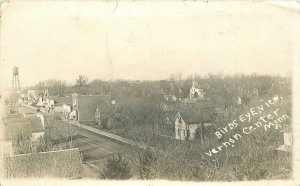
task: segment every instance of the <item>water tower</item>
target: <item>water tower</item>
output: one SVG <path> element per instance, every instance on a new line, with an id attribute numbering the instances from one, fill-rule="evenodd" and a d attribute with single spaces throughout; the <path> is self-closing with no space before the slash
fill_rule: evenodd
<path id="1" fill-rule="evenodd" d="M 18 67 L 15 66 L 13 69 L 13 74 L 12 85 L 12 89 L 15 90 L 20 90 L 20 83 L 19 78 Z"/>

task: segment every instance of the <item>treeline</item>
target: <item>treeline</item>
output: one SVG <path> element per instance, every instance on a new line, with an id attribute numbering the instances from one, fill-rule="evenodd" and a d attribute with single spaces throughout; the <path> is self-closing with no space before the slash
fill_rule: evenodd
<path id="1" fill-rule="evenodd" d="M 67 85 L 64 81 L 58 80 L 50 80 L 39 83 L 35 88 L 41 92 L 48 90 L 49 95 L 54 96 L 64 96 L 75 92 L 80 94 L 89 95 L 110 95 L 117 103 L 116 107 L 110 115 L 115 121 L 119 123 L 126 132 L 123 132 L 126 137 L 133 137 L 134 132 L 145 138 L 144 131 L 150 131 L 155 134 L 157 130 L 161 132 L 162 128 L 171 131 L 170 127 L 163 126 L 166 122 L 165 119 L 168 114 L 163 111 L 161 106 L 166 102 L 164 95 L 173 96 L 183 99 L 189 97 L 189 91 L 192 86 L 193 81 L 197 81 L 200 86 L 210 87 L 205 90 L 205 97 L 211 100 L 219 114 L 225 113 L 221 120 L 215 122 L 225 122 L 230 121 L 242 113 L 244 109 L 260 100 L 265 99 L 278 95 L 282 97 L 287 101 L 286 108 L 287 114 L 291 115 L 291 78 L 286 77 L 263 75 L 237 75 L 233 76 L 218 74 L 210 74 L 203 77 L 196 75 L 191 76 L 184 79 L 180 75 L 172 75 L 168 80 L 152 81 L 129 81 L 121 80 L 109 81 L 95 80 L 89 81 L 87 76 L 81 75 L 78 77 L 74 85 Z M 173 101 L 175 103 L 180 101 Z"/>
<path id="2" fill-rule="evenodd" d="M 230 97 L 235 96 L 241 96 L 245 95 L 250 96 L 254 94 L 261 96 L 279 92 L 283 88 L 290 93 L 291 77 L 285 77 L 265 75 L 258 75 L 254 74 L 250 75 L 234 75 L 234 76 L 218 74 L 210 74 L 203 77 L 198 75 L 194 75 L 183 79 L 179 76 L 172 75 L 169 79 L 156 81 L 135 81 L 123 80 L 105 81 L 97 79 L 89 81 L 87 76 L 81 75 L 77 78 L 75 84 L 68 84 L 63 80 L 58 80 L 52 79 L 40 82 L 34 88 L 41 91 L 47 89 L 50 96 L 62 96 L 74 92 L 85 95 L 111 95 L 118 98 L 127 97 L 154 97 L 161 94 L 174 95 L 181 98 L 187 98 L 193 81 L 197 81 L 201 85 L 209 85 L 210 90 L 209 94 L 213 93 L 212 97 L 216 97 L 213 95 L 221 95 L 230 100 Z M 214 102 L 220 103 L 221 99 Z M 226 106 L 226 103 L 222 104 Z"/>

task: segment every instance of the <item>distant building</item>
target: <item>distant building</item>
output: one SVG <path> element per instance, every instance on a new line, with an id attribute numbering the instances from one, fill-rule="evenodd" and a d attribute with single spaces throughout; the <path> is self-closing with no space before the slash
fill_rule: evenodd
<path id="1" fill-rule="evenodd" d="M 210 89 L 209 85 L 208 84 L 201 86 L 197 83 L 199 82 L 193 81 L 192 87 L 190 89 L 189 97 L 192 98 L 204 98 L 205 94 L 206 94 L 206 90 Z"/>

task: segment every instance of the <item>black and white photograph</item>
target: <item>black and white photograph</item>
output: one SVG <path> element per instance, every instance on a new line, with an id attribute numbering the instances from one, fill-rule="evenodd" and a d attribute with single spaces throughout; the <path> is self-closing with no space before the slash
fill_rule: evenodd
<path id="1" fill-rule="evenodd" d="M 264 1 L 260 0 L 238 1 L 221 0 L 175 1 L 100 0 L 96 1 L 67 0 L 61 1 L 55 0 L 35 1 L 1 0 L 0 51 L 0 185 L 24 185 L 22 180 L 63 180 L 65 184 L 92 180 L 94 185 L 103 185 L 107 181 L 114 183 L 138 181 L 160 185 L 159 180 L 165 183 L 193 184 L 217 182 L 224 185 L 232 182 L 256 184 L 280 181 L 284 184 L 300 185 L 296 176 L 298 160 L 296 140 L 299 121 L 299 103 L 297 94 L 300 52 L 300 1 Z M 52 185 L 50 181 L 42 185 Z"/>

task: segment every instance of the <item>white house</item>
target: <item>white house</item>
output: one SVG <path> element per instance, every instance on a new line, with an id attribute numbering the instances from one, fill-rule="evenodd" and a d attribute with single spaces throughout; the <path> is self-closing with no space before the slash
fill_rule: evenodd
<path id="1" fill-rule="evenodd" d="M 189 140 L 194 140 L 196 137 L 196 130 L 201 127 L 201 125 L 200 121 L 196 121 L 192 122 L 191 120 L 184 120 L 180 114 L 181 113 L 178 113 L 175 118 L 175 139 L 182 140 L 182 141 Z M 188 118 L 186 119 L 191 119 L 189 118 Z"/>

